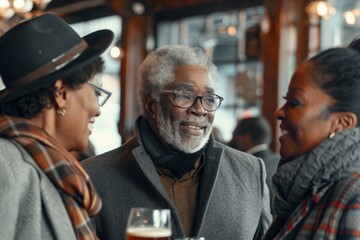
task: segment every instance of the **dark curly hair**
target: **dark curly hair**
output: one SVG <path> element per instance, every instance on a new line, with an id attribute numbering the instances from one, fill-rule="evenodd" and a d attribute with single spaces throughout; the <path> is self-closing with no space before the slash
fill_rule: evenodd
<path id="1" fill-rule="evenodd" d="M 11 101 L 5 103 L 2 107 L 1 113 L 7 115 L 20 117 L 27 118 L 31 118 L 38 114 L 43 108 L 51 108 L 54 104 L 54 98 L 56 90 L 54 85 L 46 86 L 26 95 Z M 72 89 L 76 89 L 80 87 L 80 85 L 88 81 L 92 77 L 96 74 L 103 72 L 104 68 L 104 61 L 100 56 L 98 59 L 75 72 L 62 78 L 67 85 Z"/>

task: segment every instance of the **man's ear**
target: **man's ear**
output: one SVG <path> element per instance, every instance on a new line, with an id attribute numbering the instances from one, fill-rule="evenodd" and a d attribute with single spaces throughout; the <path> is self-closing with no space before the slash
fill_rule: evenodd
<path id="1" fill-rule="evenodd" d="M 67 96 L 67 87 L 63 80 L 62 79 L 58 79 L 55 83 L 54 85 L 56 90 L 54 98 L 55 103 L 56 103 L 58 108 L 61 108 L 66 106 Z"/>
<path id="2" fill-rule="evenodd" d="M 144 108 L 146 117 L 149 119 L 153 118 L 153 120 L 156 116 L 157 109 L 156 111 L 157 106 L 157 102 L 151 95 L 147 95 L 144 102 Z"/>
<path id="3" fill-rule="evenodd" d="M 357 123 L 357 117 L 354 113 L 350 112 L 340 112 L 342 113 L 337 113 L 338 115 L 335 122 L 334 131 L 335 133 L 341 131 L 349 129 L 356 127 Z"/>

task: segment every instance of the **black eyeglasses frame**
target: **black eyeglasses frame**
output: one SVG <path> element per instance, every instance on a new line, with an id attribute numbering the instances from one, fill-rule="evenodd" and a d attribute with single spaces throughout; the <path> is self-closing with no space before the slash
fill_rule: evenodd
<path id="1" fill-rule="evenodd" d="M 102 107 L 105 104 L 112 94 L 113 93 L 93 83 L 88 81 L 87 84 L 88 84 L 95 89 L 100 92 L 100 93 L 105 95 L 105 97 L 100 103 L 99 101 L 99 105 Z"/>
<path id="2" fill-rule="evenodd" d="M 220 100 L 219 104 L 215 109 L 211 110 L 209 110 L 205 107 L 204 106 L 202 100 L 204 96 L 205 95 L 201 96 L 197 95 L 195 92 L 187 90 L 186 91 L 186 92 L 190 92 L 194 94 L 196 97 L 192 105 L 188 107 L 185 107 L 179 106 L 176 100 L 176 96 L 177 92 L 181 91 L 185 91 L 186 90 L 167 90 L 163 89 L 158 92 L 163 93 L 169 93 L 173 94 L 173 98 L 175 103 L 177 107 L 184 109 L 188 109 L 195 105 L 196 101 L 199 99 L 202 106 L 205 110 L 209 112 L 213 112 L 217 110 L 221 105 L 221 104 L 224 99 L 224 98 L 216 94 L 211 94 L 209 95 L 213 95 L 216 97 Z M 208 95 L 210 94 L 205 94 Z"/>

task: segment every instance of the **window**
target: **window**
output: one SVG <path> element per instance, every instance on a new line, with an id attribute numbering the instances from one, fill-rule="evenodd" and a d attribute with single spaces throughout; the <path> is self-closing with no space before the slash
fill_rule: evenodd
<path id="1" fill-rule="evenodd" d="M 219 12 L 207 15 L 203 15 L 190 17 L 173 21 L 160 21 L 156 27 L 157 31 L 157 45 L 160 46 L 172 44 L 178 44 L 202 48 L 218 68 L 219 78 L 217 94 L 225 98 L 221 106 L 217 111 L 214 126 L 220 130 L 223 136 L 224 140 L 229 141 L 238 119 L 248 115 L 256 115 L 260 113 L 261 109 L 261 105 L 263 74 L 263 65 L 260 59 L 260 22 L 264 12 L 264 8 L 261 6 L 238 10 L 233 10 L 226 12 Z"/>
<path id="2" fill-rule="evenodd" d="M 101 115 L 96 118 L 93 131 L 90 137 L 90 141 L 94 146 L 96 154 L 100 154 L 120 146 L 121 142 L 121 138 L 117 128 L 117 122 L 119 117 L 120 105 L 120 84 L 119 75 L 120 61 L 111 58 L 109 52 L 111 48 L 115 44 L 121 33 L 121 19 L 117 16 L 111 16 L 102 18 L 79 23 L 73 24 L 71 25 L 80 36 L 83 36 L 91 32 L 101 29 L 109 29 L 113 31 L 115 35 L 113 43 L 102 55 L 105 62 L 105 70 L 103 76 L 103 87 L 113 93 L 105 105 L 101 109 Z"/>

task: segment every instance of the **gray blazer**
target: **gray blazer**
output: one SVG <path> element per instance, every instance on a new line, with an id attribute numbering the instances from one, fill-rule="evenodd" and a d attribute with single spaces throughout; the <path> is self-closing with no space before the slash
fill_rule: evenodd
<path id="1" fill-rule="evenodd" d="M 261 159 L 228 147 L 216 141 L 206 153 L 206 161 L 203 169 L 193 235 L 202 236 L 207 240 L 241 240 L 260 239 L 269 226 L 271 219 L 269 204 L 268 188 L 265 183 L 266 175 L 264 164 Z M 90 177 L 103 201 L 103 207 L 100 213 L 93 219 L 97 229 L 98 238 L 106 240 L 114 240 L 125 239 L 125 234 L 128 215 L 131 207 L 169 208 L 171 212 L 173 237 L 180 237 L 184 235 L 175 206 L 169 198 L 161 182 L 153 162 L 141 143 L 139 139 L 133 138 L 119 148 L 98 156 L 81 162 Z"/>
<path id="2" fill-rule="evenodd" d="M 10 240 L 34 239 L 39 240 L 50 240 L 54 239 L 61 240 L 76 240 L 75 234 L 61 197 L 53 184 L 37 165 L 32 158 L 21 146 L 14 142 L 6 139 L 0 138 L 0 238 Z"/>

